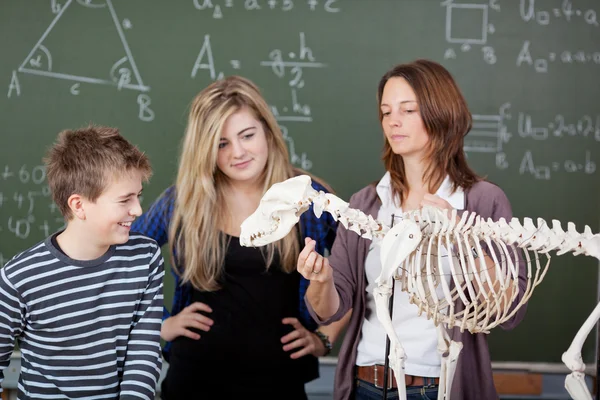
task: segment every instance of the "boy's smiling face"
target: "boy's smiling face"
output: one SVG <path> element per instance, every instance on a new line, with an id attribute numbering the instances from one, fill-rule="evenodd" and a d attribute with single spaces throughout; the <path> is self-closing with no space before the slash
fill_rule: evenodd
<path id="1" fill-rule="evenodd" d="M 126 243 L 128 241 L 131 224 L 136 218 L 142 214 L 142 209 L 139 200 L 142 190 L 142 175 L 137 169 L 115 176 L 95 202 L 83 199 L 83 207 L 85 211 L 85 225 L 88 230 L 90 237 L 97 241 L 96 245 L 100 247 Z"/>

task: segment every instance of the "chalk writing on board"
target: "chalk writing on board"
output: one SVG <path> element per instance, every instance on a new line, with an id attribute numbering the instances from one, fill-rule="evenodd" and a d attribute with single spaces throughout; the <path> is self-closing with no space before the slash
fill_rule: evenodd
<path id="1" fill-rule="evenodd" d="M 574 23 L 579 22 L 598 27 L 599 25 L 597 12 L 593 9 L 579 8 L 576 1 L 562 0 L 559 6 L 550 8 L 547 1 L 543 2 L 532 0 L 520 0 L 520 6 L 519 10 L 522 20 L 526 22 L 533 22 L 542 25 L 548 25 L 553 21 L 564 21 Z"/>
<path id="2" fill-rule="evenodd" d="M 290 161 L 295 165 L 297 165 L 301 168 L 308 171 L 312 168 L 313 163 L 308 158 L 307 154 L 304 151 L 300 154 L 296 153 L 294 141 L 289 135 L 287 126 L 280 125 L 282 132 L 284 138 L 288 145 L 290 157 Z"/>
<path id="3" fill-rule="evenodd" d="M 591 158 L 591 151 L 585 151 L 578 160 L 570 159 L 562 161 L 554 161 L 542 164 L 535 161 L 533 153 L 529 150 L 525 152 L 519 167 L 519 172 L 521 175 L 528 174 L 540 180 L 550 180 L 553 172 L 563 171 L 569 173 L 574 173 L 581 172 L 587 174 L 594 174 L 597 168 L 596 164 Z"/>
<path id="4" fill-rule="evenodd" d="M 3 235 L 11 235 L 16 238 L 25 240 L 31 235 L 37 236 L 40 231 L 45 238 L 51 233 L 64 228 L 65 222 L 56 205 L 51 198 L 51 193 L 46 181 L 46 171 L 43 165 L 30 166 L 25 164 L 14 168 L 6 164 L 0 174 L 0 180 L 4 183 L 1 188 L 12 187 L 16 188 L 12 193 L 0 192 L 0 208 L 11 209 L 11 214 L 3 213 L 3 218 L 0 222 L 0 243 Z"/>
<path id="5" fill-rule="evenodd" d="M 214 60 L 210 36 L 211 35 L 207 34 L 204 37 L 200 50 L 192 68 L 191 77 L 195 78 L 199 70 L 207 70 L 212 81 L 221 79 L 225 76 L 225 72 L 221 71 L 217 72 L 217 68 Z M 229 60 L 230 66 L 235 70 L 241 69 L 241 60 L 233 59 Z"/>
<path id="6" fill-rule="evenodd" d="M 490 0 L 487 4 L 467 3 L 456 3 L 452 0 L 446 0 L 441 3 L 441 6 L 446 7 L 445 36 L 448 43 L 460 46 L 460 51 L 467 52 L 471 50 L 472 46 L 482 46 L 481 49 L 483 60 L 489 64 L 495 64 L 497 60 L 493 47 L 486 45 L 488 40 L 488 36 L 495 32 L 495 28 L 493 24 L 489 22 L 490 9 L 499 12 L 501 8 L 496 0 Z M 452 59 L 457 58 L 457 50 L 453 47 L 448 47 L 444 54 L 444 59 Z M 465 20 L 471 21 L 465 25 Z"/>
<path id="7" fill-rule="evenodd" d="M 74 6 L 73 0 L 68 0 L 64 5 L 54 1 L 51 6 L 53 11 L 56 15 L 42 35 L 17 70 L 12 73 L 8 94 L 9 99 L 13 94 L 21 95 L 21 86 L 16 72 L 27 75 L 33 75 L 64 80 L 72 82 L 68 89 L 72 95 L 80 95 L 82 84 L 95 84 L 116 86 L 118 90 L 126 89 L 144 92 L 138 96 L 137 102 L 140 108 L 139 116 L 142 121 L 152 121 L 155 115 L 150 108 L 150 98 L 145 92 L 149 91 L 151 87 L 144 85 L 121 25 L 131 29 L 132 23 L 127 19 L 122 22 L 119 20 L 111 0 L 77 0 Z M 111 67 L 106 70 L 106 77 L 79 75 L 67 73 L 55 68 L 51 50 L 45 45 L 47 38 L 51 36 L 53 29 L 57 26 L 64 15 L 77 7 L 90 8 L 94 14 L 92 18 L 104 18 L 116 31 L 120 40 L 117 44 L 122 47 L 123 56 L 113 62 Z"/>
<path id="8" fill-rule="evenodd" d="M 283 52 L 279 49 L 275 49 L 270 52 L 268 61 L 261 61 L 260 66 L 269 66 L 277 77 L 282 78 L 286 76 L 286 69 L 289 68 L 292 79 L 287 83 L 292 87 L 302 88 L 304 84 L 302 77 L 303 68 L 323 68 L 327 65 L 316 61 L 311 48 L 307 46 L 305 32 L 299 32 L 299 46 L 297 52 L 291 51 L 287 54 L 287 60 L 284 60 Z"/>
<path id="9" fill-rule="evenodd" d="M 341 11 L 340 5 L 341 0 L 235 0 L 225 0 L 221 1 L 217 0 L 192 0 L 193 5 L 196 10 L 198 10 L 212 13 L 212 18 L 216 19 L 220 19 L 224 18 L 225 10 L 234 8 L 237 5 L 247 11 L 253 12 L 262 10 L 269 11 L 278 11 L 289 12 L 302 6 L 306 7 L 311 11 L 324 11 L 328 13 L 337 13 Z"/>
<path id="10" fill-rule="evenodd" d="M 500 8 L 498 1 L 490 0 L 488 4 L 472 3 L 454 3 L 454 0 L 446 0 L 440 4 L 446 8 L 446 41 L 451 44 L 460 46 L 460 51 L 453 47 L 447 48 L 444 54 L 444 59 L 456 59 L 459 52 L 469 52 L 473 46 L 481 46 L 482 57 L 485 62 L 491 65 L 497 63 L 497 58 L 494 48 L 488 43 L 489 37 L 497 30 L 490 20 L 491 10 L 499 12 Z M 556 1 L 556 7 L 551 7 L 548 1 L 543 2 L 532 0 L 519 0 L 519 13 L 522 20 L 527 23 L 536 23 L 540 25 L 548 25 L 553 21 L 564 21 L 572 24 L 578 22 L 596 27 L 600 26 L 597 13 L 595 9 L 577 8 L 577 1 L 566 0 Z M 535 47 L 531 40 L 524 40 L 516 55 L 516 67 L 530 67 L 539 73 L 547 73 L 552 63 L 572 64 L 591 64 L 600 65 L 600 52 L 595 49 L 555 49 L 549 51 Z"/>
<path id="11" fill-rule="evenodd" d="M 518 67 L 527 66 L 534 68 L 536 72 L 543 73 L 548 72 L 550 63 L 577 64 L 591 64 L 600 65 L 600 51 L 587 51 L 579 49 L 571 50 L 566 50 L 559 52 L 550 52 L 546 53 L 542 51 L 535 51 L 530 41 L 525 40 L 517 57 L 516 64 Z"/>
<path id="12" fill-rule="evenodd" d="M 62 7 L 62 5 L 57 1 L 59 0 L 51 0 L 51 5 L 50 3 L 52 13 L 57 14 L 61 11 Z"/>
<path id="13" fill-rule="evenodd" d="M 274 105 L 270 106 L 275 117 L 278 122 L 313 122 L 310 105 L 302 102 L 300 98 L 303 89 L 306 85 L 304 74 L 304 70 L 308 68 L 324 68 L 328 66 L 325 63 L 319 62 L 313 51 L 307 44 L 307 40 L 305 32 L 300 32 L 299 37 L 298 48 L 289 50 L 285 52 L 278 48 L 273 49 L 269 53 L 267 61 L 260 61 L 261 66 L 270 68 L 274 75 L 279 79 L 286 79 L 290 91 L 291 105 L 282 106 L 278 107 Z M 285 138 L 288 143 L 292 163 L 298 165 L 302 168 L 308 170 L 312 167 L 312 161 L 310 161 L 305 153 L 298 155 L 295 150 L 295 146 L 286 126 L 281 126 Z"/>
<path id="14" fill-rule="evenodd" d="M 0 176 L 1 177 L 5 180 L 14 176 L 14 172 L 12 171 L 8 165 L 6 165 L 2 173 Z"/>
<path id="15" fill-rule="evenodd" d="M 523 138 L 531 138 L 535 140 L 548 140 L 549 138 L 578 137 L 588 138 L 593 141 L 600 143 L 600 115 L 593 116 L 589 115 L 583 115 L 582 117 L 570 121 L 561 114 L 557 114 L 549 121 L 536 124 L 531 115 L 527 113 L 519 112 L 518 117 L 518 135 Z"/>
<path id="16" fill-rule="evenodd" d="M 291 106 L 282 107 L 281 109 L 275 106 L 271 106 L 273 113 L 278 121 L 312 122 L 311 110 L 309 105 L 301 103 L 299 99 L 299 94 L 305 86 L 304 73 L 304 68 L 326 68 L 326 64 L 318 62 L 311 48 L 307 44 L 305 32 L 299 32 L 299 45 L 297 49 L 285 53 L 280 49 L 274 49 L 269 52 L 269 60 L 260 62 L 260 66 L 270 67 L 275 76 L 281 79 L 286 79 L 290 90 Z"/>
<path id="17" fill-rule="evenodd" d="M 506 121 L 512 118 L 511 114 L 509 113 L 510 103 L 506 103 L 500 107 L 498 115 L 492 115 L 472 114 L 473 122 L 472 128 L 464 141 L 464 149 L 468 152 L 493 153 L 499 153 L 503 151 L 503 146 L 510 138 L 510 134 L 507 130 Z"/>
<path id="18" fill-rule="evenodd" d="M 506 144 L 513 140 L 536 142 L 550 140 L 588 140 L 591 146 L 600 145 L 600 115 L 583 115 L 578 118 L 569 119 L 559 113 L 545 122 L 540 121 L 536 124 L 530 113 L 519 111 L 515 122 L 512 117 L 510 103 L 505 103 L 499 109 L 499 113 L 494 115 L 472 114 L 473 120 L 472 129 L 464 139 L 464 150 L 468 153 L 487 153 L 494 154 L 496 167 L 501 170 L 507 170 L 510 166 L 507 160 L 507 153 Z M 576 159 L 555 160 L 543 163 L 538 160 L 533 147 L 528 144 L 519 144 L 519 153 L 522 147 L 529 147 L 520 157 L 519 171 L 521 175 L 529 175 L 536 179 L 550 180 L 553 173 L 559 172 L 570 173 L 596 174 L 597 169 L 591 151 L 587 151 Z M 516 134 L 510 134 L 508 125 L 516 123 Z M 513 146 L 510 150 L 511 154 L 516 151 Z"/>

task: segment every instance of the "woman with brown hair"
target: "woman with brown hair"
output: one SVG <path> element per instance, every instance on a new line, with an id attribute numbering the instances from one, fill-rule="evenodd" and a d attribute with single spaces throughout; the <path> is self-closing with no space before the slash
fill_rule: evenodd
<path id="1" fill-rule="evenodd" d="M 239 241 L 240 225 L 258 206 L 261 198 L 269 187 L 304 171 L 296 170 L 291 164 L 283 135 L 271 111 L 256 85 L 244 77 L 232 76 L 212 83 L 198 94 L 191 104 L 186 131 L 182 143 L 177 179 L 133 225 L 132 229 L 154 238 L 161 247 L 168 242 L 175 274 L 175 293 L 170 313 L 165 310 L 161 332 L 161 338 L 167 342 L 163 353 L 170 365 L 162 386 L 162 397 L 167 400 L 224 398 L 306 399 L 305 383 L 318 377 L 317 357 L 328 352 L 327 335 L 336 336 L 337 332 L 316 332 L 317 325 L 310 317 L 302 300 L 308 283 L 294 268 L 305 235 L 316 236 L 318 251 L 330 250 L 334 235 L 335 223 L 330 216 L 315 217 L 313 213 L 305 213 L 299 230 L 295 230 L 278 242 L 263 248 L 241 247 Z M 318 180 L 314 185 L 315 190 L 328 191 Z"/>
<path id="2" fill-rule="evenodd" d="M 350 206 L 389 224 L 394 216 L 429 205 L 449 210 L 455 209 L 475 212 L 483 218 L 511 220 L 512 214 L 510 203 L 501 189 L 477 175 L 468 165 L 463 148 L 463 139 L 471 129 L 472 118 L 464 98 L 450 73 L 440 64 L 427 60 L 416 61 L 395 66 L 381 78 L 377 93 L 379 116 L 385 139 L 383 158 L 386 172 L 379 182 L 368 186 L 352 196 Z M 331 256 L 326 260 L 315 249 L 315 242 L 308 238 L 296 265 L 300 273 L 311 282 L 307 291 L 307 303 L 314 318 L 323 325 L 339 320 L 350 309 L 354 309 L 339 354 L 334 399 L 382 399 L 386 349 L 386 333 L 377 317 L 374 295 L 375 281 L 382 269 L 378 245 L 339 225 Z M 393 300 L 392 324 L 406 352 L 405 382 L 396 382 L 389 371 L 388 399 L 398 399 L 398 385 L 405 385 L 408 399 L 437 399 L 441 366 L 436 327 L 432 321 L 418 315 L 418 308 L 408 302 L 408 294 L 396 285 Z M 496 399 L 486 335 L 462 332 L 456 327 L 450 334 L 453 340 L 462 342 L 463 347 L 452 385 L 451 399 Z M 525 290 L 526 282 L 525 267 L 521 262 L 518 293 L 515 303 L 519 302 Z M 501 326 L 510 330 L 521 321 L 525 312 L 524 306 L 509 320 Z M 494 265 L 488 254 L 481 254 L 487 265 Z"/>

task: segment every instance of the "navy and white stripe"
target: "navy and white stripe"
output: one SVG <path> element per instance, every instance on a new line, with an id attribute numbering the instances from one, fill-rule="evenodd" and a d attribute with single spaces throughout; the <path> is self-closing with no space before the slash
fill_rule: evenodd
<path id="1" fill-rule="evenodd" d="M 16 256 L 0 270 L 0 384 L 17 341 L 22 354 L 22 366 L 18 386 L 18 399 L 153 399 L 162 364 L 160 349 L 160 332 L 163 308 L 163 287 L 164 267 L 160 249 L 154 240 L 132 233 L 127 244 L 112 246 L 99 260 L 81 261 L 71 259 L 54 247 L 50 238 Z"/>

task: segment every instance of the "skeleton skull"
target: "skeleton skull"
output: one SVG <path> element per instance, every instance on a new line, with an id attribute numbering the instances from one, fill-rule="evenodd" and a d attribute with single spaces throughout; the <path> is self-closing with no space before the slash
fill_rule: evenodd
<path id="1" fill-rule="evenodd" d="M 281 239 L 288 234 L 299 220 L 300 215 L 308 209 L 312 201 L 319 193 L 312 188 L 310 176 L 301 175 L 273 185 L 266 191 L 256 211 L 243 222 L 241 226 L 240 245 L 245 246 L 263 246 Z"/>

